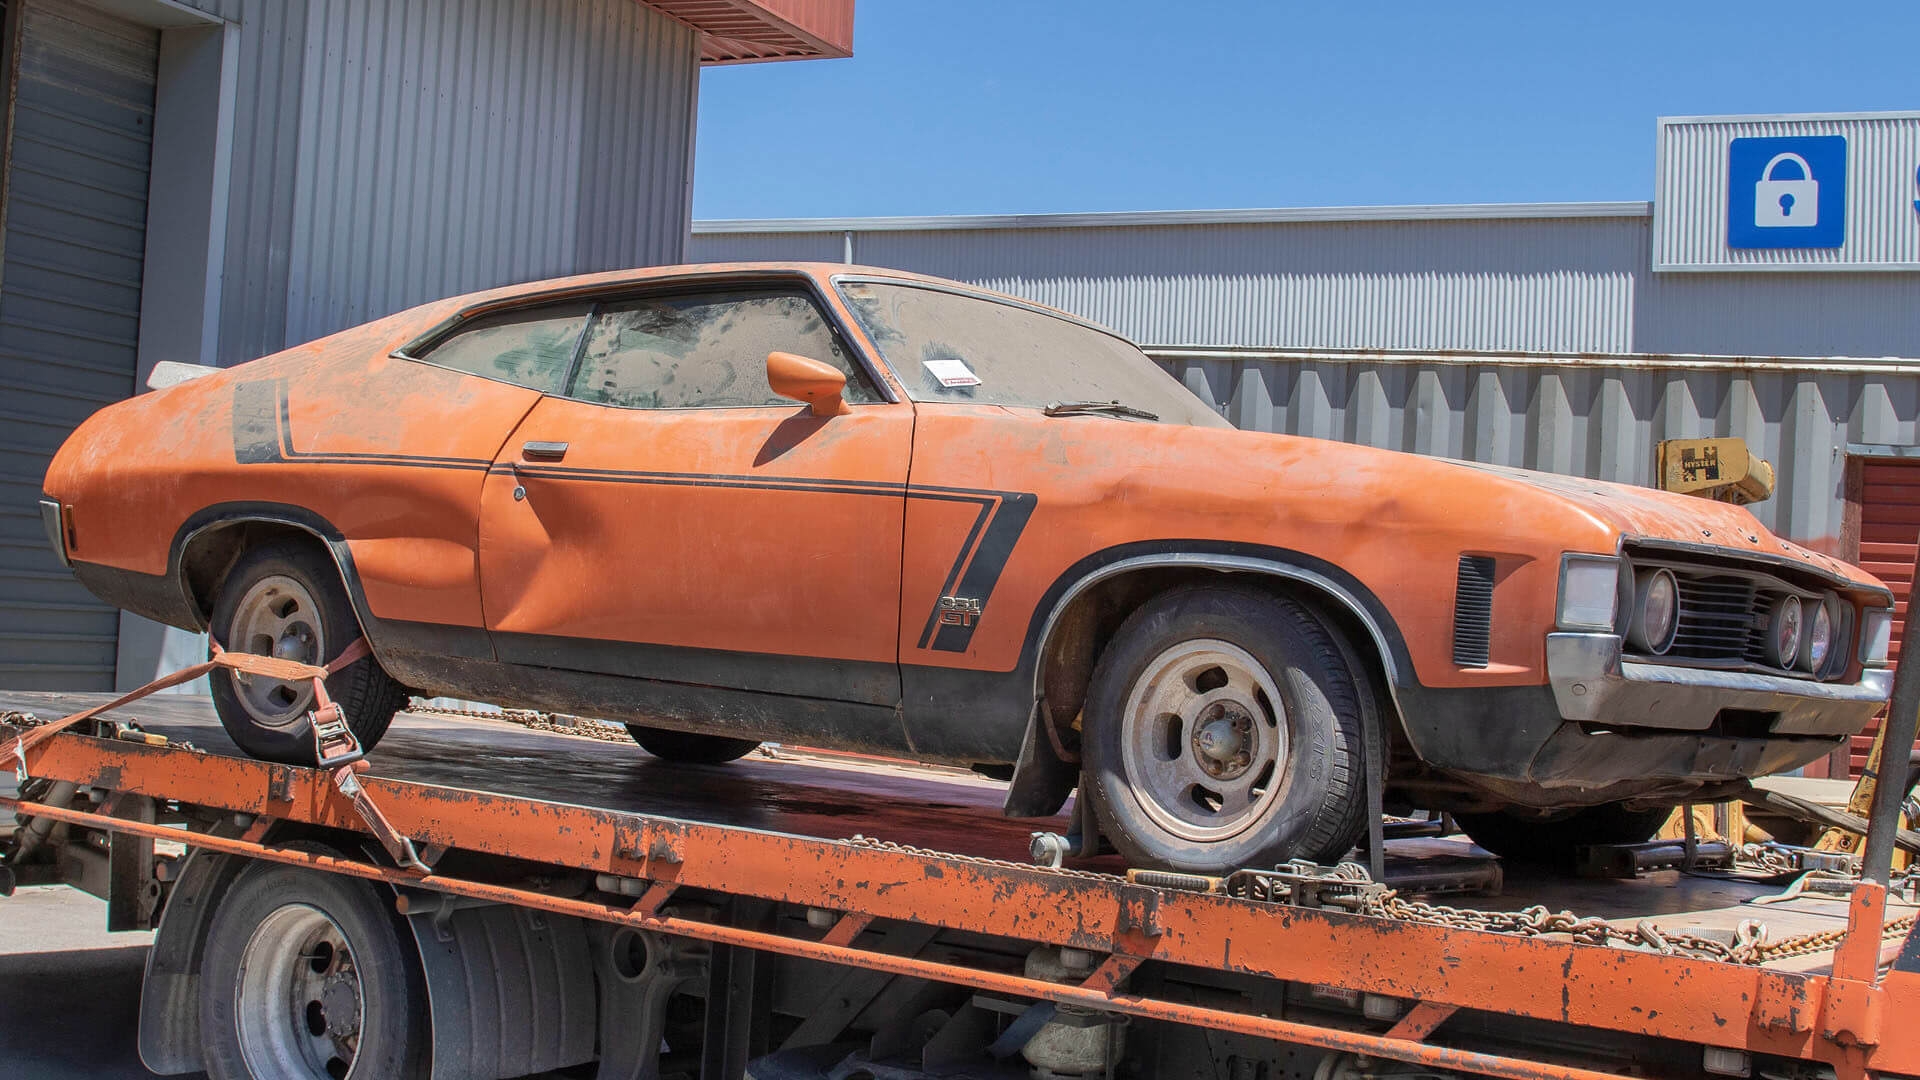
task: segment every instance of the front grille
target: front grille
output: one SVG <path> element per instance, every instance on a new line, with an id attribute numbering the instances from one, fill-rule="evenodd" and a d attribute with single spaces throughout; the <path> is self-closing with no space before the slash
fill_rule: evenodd
<path id="1" fill-rule="evenodd" d="M 1746 661 L 1750 650 L 1764 641 L 1764 634 L 1756 635 L 1756 620 L 1764 620 L 1765 604 L 1757 581 L 1741 577 L 1708 575 L 1691 568 L 1673 565 L 1679 596 L 1679 615 L 1674 640 L 1666 655 L 1675 658 L 1717 661 Z"/>
<path id="2" fill-rule="evenodd" d="M 1490 639 L 1495 563 L 1494 558 L 1481 556 L 1461 556 L 1458 567 L 1453 632 L 1453 661 L 1461 667 L 1487 667 L 1490 659 Z"/>
<path id="3" fill-rule="evenodd" d="M 1628 550 L 1628 556 L 1636 573 L 1658 568 L 1669 570 L 1676 579 L 1679 605 L 1677 626 L 1671 647 L 1652 661 L 1774 673 L 1802 674 L 1767 663 L 1770 610 L 1784 597 L 1799 596 L 1803 603 L 1803 633 L 1814 606 L 1831 585 L 1805 575 L 1784 574 L 1770 567 L 1742 565 L 1732 559 L 1723 561 Z M 1832 677 L 1852 653 L 1853 621 L 1849 605 L 1842 603 L 1835 617 L 1832 657 L 1820 677 Z M 1623 618 L 1630 617 L 1630 607 L 1623 609 Z"/>

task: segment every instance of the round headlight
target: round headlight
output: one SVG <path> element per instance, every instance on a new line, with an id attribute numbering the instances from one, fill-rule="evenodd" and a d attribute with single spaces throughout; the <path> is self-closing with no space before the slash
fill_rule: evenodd
<path id="1" fill-rule="evenodd" d="M 1637 576 L 1632 618 L 1628 630 L 1629 641 L 1637 650 L 1654 655 L 1664 654 L 1672 645 L 1677 627 L 1678 605 L 1677 585 L 1674 575 L 1665 569 L 1640 572 Z"/>
<path id="2" fill-rule="evenodd" d="M 1802 605 L 1798 596 L 1786 596 L 1774 601 L 1769 610 L 1767 649 L 1767 660 L 1773 667 L 1792 668 L 1797 660 L 1802 638 Z"/>
<path id="3" fill-rule="evenodd" d="M 1799 655 L 1799 666 L 1804 670 L 1816 674 L 1823 670 L 1830 654 L 1833 637 L 1833 599 L 1830 593 L 1814 610 Z"/>

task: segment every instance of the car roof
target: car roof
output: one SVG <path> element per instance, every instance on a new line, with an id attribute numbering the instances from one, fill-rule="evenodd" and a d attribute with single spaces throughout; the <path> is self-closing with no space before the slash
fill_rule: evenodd
<path id="1" fill-rule="evenodd" d="M 887 279 L 922 284 L 1038 311 L 1117 337 L 1125 337 L 1110 328 L 1077 315 L 1023 298 L 963 282 L 897 269 L 856 264 L 795 261 L 766 261 L 683 264 L 625 269 L 547 279 L 502 286 L 451 297 L 431 306 L 437 315 L 464 314 L 472 310 L 541 297 L 671 281 L 678 278 L 697 279 L 719 275 L 796 274 L 812 277 L 823 284 L 838 276 L 868 279 Z"/>

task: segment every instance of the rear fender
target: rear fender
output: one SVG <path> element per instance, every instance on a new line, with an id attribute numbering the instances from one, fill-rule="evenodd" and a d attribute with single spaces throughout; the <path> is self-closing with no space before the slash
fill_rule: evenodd
<path id="1" fill-rule="evenodd" d="M 205 541 L 222 530 L 266 523 L 307 534 L 324 546 L 341 575 L 351 606 L 375 658 L 386 671 L 410 685 L 425 681 L 430 672 L 409 657 L 451 656 L 467 660 L 491 661 L 495 658 L 485 629 L 421 624 L 384 620 L 372 614 L 349 544 L 339 530 L 323 517 L 302 507 L 285 504 L 253 502 L 216 503 L 194 514 L 177 532 L 169 552 L 173 578 L 187 606 L 195 612 L 200 622 L 194 629 L 206 631 L 205 615 L 187 577 L 186 557 L 197 540 Z"/>

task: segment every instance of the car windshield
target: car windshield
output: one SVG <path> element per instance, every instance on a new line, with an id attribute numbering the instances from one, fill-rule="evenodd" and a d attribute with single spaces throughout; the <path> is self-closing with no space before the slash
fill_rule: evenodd
<path id="1" fill-rule="evenodd" d="M 1164 423 L 1214 427 L 1231 426 L 1211 408 L 1124 339 L 1064 318 L 1002 301 L 909 283 L 856 280 L 837 285 L 851 311 L 913 400 L 1054 409 L 1055 414 L 1143 419 L 1142 412 Z"/>

